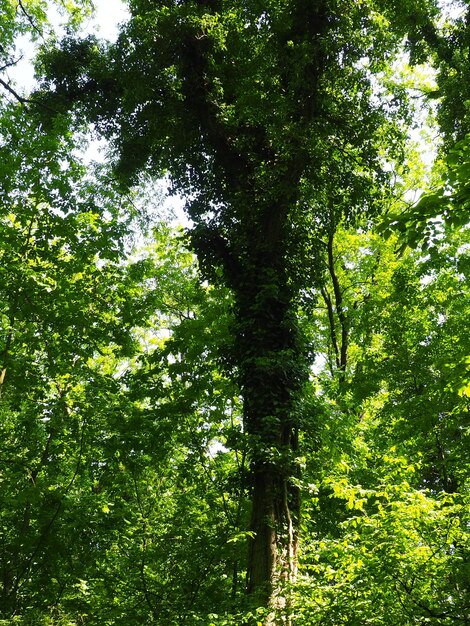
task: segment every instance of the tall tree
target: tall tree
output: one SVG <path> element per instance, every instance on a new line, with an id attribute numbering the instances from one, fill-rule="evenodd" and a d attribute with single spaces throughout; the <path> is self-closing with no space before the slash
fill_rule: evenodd
<path id="1" fill-rule="evenodd" d="M 113 141 L 119 156 L 118 169 L 123 181 L 132 182 L 141 169 L 160 174 L 168 169 L 174 190 L 187 197 L 187 212 L 194 222 L 192 241 L 204 274 L 225 283 L 233 290 L 235 317 L 233 358 L 244 403 L 244 428 L 250 440 L 251 542 L 247 572 L 247 589 L 261 603 L 275 605 L 280 581 L 295 579 L 299 528 L 298 445 L 302 423 L 298 399 L 308 371 L 307 351 L 296 318 L 299 294 L 305 285 L 305 272 L 299 260 L 312 228 L 331 234 L 338 218 L 372 211 L 379 187 L 387 177 L 383 167 L 387 152 L 397 150 L 403 134 L 394 120 L 402 114 L 400 94 L 381 99 L 387 90 L 377 79 L 408 32 L 411 49 L 437 12 L 433 2 L 425 0 L 402 3 L 333 1 L 208 2 L 203 0 L 154 2 L 135 0 L 130 2 L 131 17 L 116 45 L 105 47 L 92 38 L 63 40 L 60 50 L 50 49 L 43 54 L 41 71 L 47 75 L 42 96 L 49 109 L 78 111 Z"/>

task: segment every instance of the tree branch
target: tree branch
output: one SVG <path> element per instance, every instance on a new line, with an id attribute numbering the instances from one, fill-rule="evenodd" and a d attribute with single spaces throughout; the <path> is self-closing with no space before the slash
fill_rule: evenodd
<path id="1" fill-rule="evenodd" d="M 22 96 L 7 83 L 7 82 L 0 78 L 0 85 L 1 85 L 20 103 L 24 105 L 31 103 L 32 101 Z"/>
<path id="2" fill-rule="evenodd" d="M 340 356 L 337 338 L 333 307 L 330 295 L 327 289 L 322 284 L 321 289 L 321 293 L 326 305 L 328 315 L 328 319 L 330 328 L 330 335 L 335 355 L 335 359 L 336 365 L 339 370 L 340 364 Z"/>
<path id="3" fill-rule="evenodd" d="M 18 5 L 21 10 L 21 11 L 26 18 L 29 23 L 34 31 L 43 39 L 44 39 L 43 33 L 41 31 L 35 23 L 33 19 L 26 9 L 25 8 L 22 2 L 22 0 L 18 0 Z"/>
<path id="4" fill-rule="evenodd" d="M 338 278 L 335 269 L 333 250 L 334 234 L 332 231 L 328 238 L 327 250 L 328 254 L 328 267 L 333 286 L 336 312 L 340 323 L 341 331 L 341 337 L 339 363 L 339 368 L 341 371 L 341 379 L 343 381 L 347 363 L 347 356 L 349 337 L 348 321 L 346 315 L 343 305 L 343 300 L 342 293 Z"/>

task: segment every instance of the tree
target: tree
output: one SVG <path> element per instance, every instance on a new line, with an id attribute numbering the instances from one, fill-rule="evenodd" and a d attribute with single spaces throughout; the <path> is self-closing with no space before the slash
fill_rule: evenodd
<path id="1" fill-rule="evenodd" d="M 108 343 L 122 356 L 132 350 L 128 335 L 124 331 L 118 284 L 122 282 L 119 260 L 123 252 L 123 235 L 131 212 L 122 200 L 117 201 L 105 178 L 101 178 L 100 191 L 90 196 L 90 188 L 99 178 L 86 177 L 84 167 L 72 157 L 73 138 L 42 132 L 22 108 L 15 105 L 2 106 L 2 174 L 0 186 L 1 210 L 0 226 L 2 239 L 0 285 L 2 295 L 1 318 L 1 377 L 2 451 L 0 465 L 5 487 L 2 491 L 1 513 L 2 541 L 2 616 L 12 616 L 24 606 L 25 597 L 35 607 L 41 580 L 56 579 L 41 598 L 52 603 L 53 596 L 60 597 L 62 584 L 66 587 L 69 566 L 86 559 L 87 548 L 82 545 L 82 554 L 68 552 L 65 542 L 67 516 L 77 517 L 80 510 L 88 510 L 89 499 L 83 492 L 77 497 L 77 484 L 86 485 L 90 445 L 99 430 L 98 422 L 91 419 L 89 401 L 90 386 L 95 385 L 96 398 L 112 385 L 109 378 L 99 376 L 89 361 Z M 108 293 L 116 294 L 111 308 Z"/>
<path id="2" fill-rule="evenodd" d="M 94 122 L 98 130 L 113 140 L 119 157 L 117 169 L 123 181 L 131 182 L 142 169 L 157 175 L 168 169 L 174 190 L 186 196 L 188 214 L 193 220 L 192 242 L 204 275 L 227 285 L 234 293 L 233 360 L 243 400 L 243 423 L 249 442 L 252 537 L 247 568 L 247 589 L 261 604 L 276 605 L 280 582 L 295 579 L 299 527 L 298 450 L 299 432 L 303 426 L 299 408 L 300 393 L 308 377 L 308 350 L 296 322 L 299 296 L 306 286 L 304 268 L 298 263 L 312 229 L 331 236 L 342 215 L 349 219 L 372 212 L 387 176 L 384 166 L 384 156 L 400 149 L 403 133 L 398 122 L 404 110 L 399 92 L 391 99 L 379 98 L 388 90 L 378 78 L 408 32 L 410 49 L 415 52 L 437 12 L 433 2 L 388 3 L 272 2 L 163 2 L 158 5 L 141 0 L 130 3 L 131 16 L 116 45 L 106 47 L 93 39 L 65 39 L 60 48 L 44 51 L 40 67 L 46 77 L 41 98 L 50 110 L 69 110 Z"/>
<path id="3" fill-rule="evenodd" d="M 425 622 L 439 624 L 466 623 L 470 596 L 468 585 L 468 397 L 467 336 L 468 296 L 464 278 L 468 261 L 468 227 L 458 231 L 447 228 L 434 253 L 404 250 L 396 235 L 385 240 L 379 233 L 338 228 L 333 243 L 333 267 L 327 266 L 332 256 L 324 251 L 325 272 L 331 277 L 321 285 L 327 295 L 339 289 L 344 316 L 338 316 L 334 297 L 319 300 L 311 318 L 303 322 L 314 336 L 321 357 L 310 393 L 306 396 L 305 411 L 317 411 L 317 426 L 306 432 L 303 447 L 306 454 L 303 552 L 296 623 L 315 624 L 361 623 L 409 625 Z M 347 329 L 347 351 L 346 368 L 336 357 L 335 345 L 343 327 Z"/>
<path id="4" fill-rule="evenodd" d="M 39 129 L 24 109 L 11 104 L 3 109 L 3 125 L 0 229 L 2 240 L 0 280 L 1 322 L 0 477 L 3 485 L 0 500 L 0 621 L 28 624 L 135 623 L 159 617 L 161 624 L 180 623 L 198 610 L 203 613 L 217 579 L 206 577 L 210 563 L 228 582 L 214 595 L 232 592 L 233 548 L 228 539 L 240 532 L 241 503 L 227 495 L 224 516 L 214 504 L 220 500 L 219 487 L 228 493 L 239 479 L 230 453 L 220 453 L 213 460 L 207 449 L 213 439 L 225 440 L 221 413 L 233 438 L 237 437 L 237 398 L 231 416 L 225 414 L 231 381 L 213 373 L 215 356 L 207 348 L 201 360 L 199 330 L 217 322 L 212 338 L 222 331 L 228 301 L 223 291 L 213 295 L 197 281 L 194 257 L 184 248 L 181 236 L 162 223 L 154 230 L 147 249 L 132 254 L 129 228 L 137 228 L 135 204 L 117 192 L 104 168 L 85 167 L 73 153 L 75 138 L 56 125 L 56 133 Z M 200 476 L 189 470 L 194 462 L 203 470 Z M 209 522 L 212 533 L 204 532 Z"/>

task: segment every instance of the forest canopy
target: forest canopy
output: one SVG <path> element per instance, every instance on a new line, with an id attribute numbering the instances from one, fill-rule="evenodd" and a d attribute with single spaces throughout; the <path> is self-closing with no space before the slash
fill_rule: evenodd
<path id="1" fill-rule="evenodd" d="M 406 0 L 127 0 L 128 16 L 111 42 L 85 29 L 94 8 L 90 0 L 0 0 L 0 625 L 37 626 L 232 626 L 467 626 L 470 612 L 469 416 L 470 406 L 470 257 L 470 7 L 468 1 Z M 25 39 L 35 48 L 36 84 L 27 94 L 12 78 Z M 87 157 L 87 146 L 98 139 L 106 140 L 106 154 L 98 163 Z M 176 199 L 184 204 L 184 226 L 170 210 Z"/>

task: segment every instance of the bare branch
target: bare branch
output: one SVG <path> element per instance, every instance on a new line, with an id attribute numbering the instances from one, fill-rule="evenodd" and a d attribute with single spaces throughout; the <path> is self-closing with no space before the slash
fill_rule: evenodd
<path id="1" fill-rule="evenodd" d="M 0 72 L 2 72 L 7 69 L 14 66 L 24 58 L 24 55 L 22 55 L 18 58 L 8 62 L 0 68 Z"/>
<path id="2" fill-rule="evenodd" d="M 17 91 L 13 89 L 9 83 L 0 78 L 0 85 L 4 87 L 17 101 L 24 105 L 31 103 L 31 100 L 27 99 L 20 95 Z"/>

